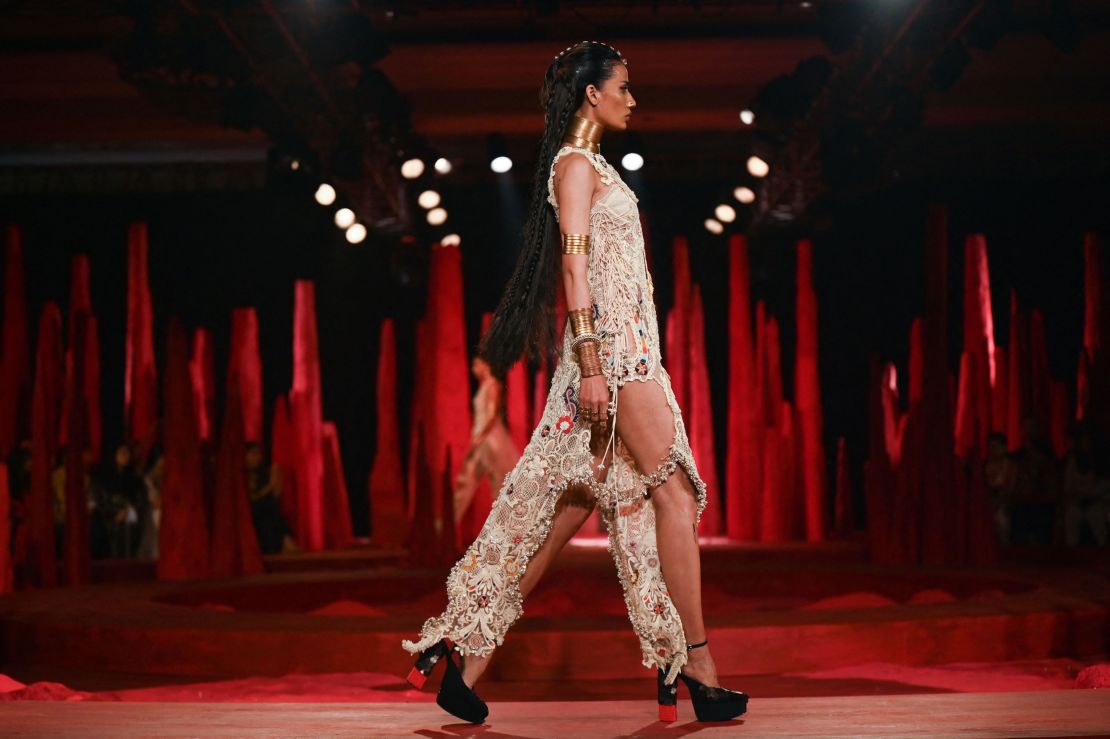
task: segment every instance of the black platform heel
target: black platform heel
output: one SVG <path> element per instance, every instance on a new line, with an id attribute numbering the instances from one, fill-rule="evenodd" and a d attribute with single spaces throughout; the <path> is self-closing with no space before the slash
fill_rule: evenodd
<path id="1" fill-rule="evenodd" d="M 437 663 L 448 653 L 450 646 L 446 639 L 442 639 L 421 652 L 406 679 L 414 688 L 421 689 Z"/>
<path id="2" fill-rule="evenodd" d="M 465 721 L 476 724 L 482 724 L 488 715 L 488 707 L 471 688 L 466 685 L 462 678 L 461 673 L 449 651 L 446 658 L 446 672 L 437 695 L 436 703 L 447 712 Z"/>
<path id="3" fill-rule="evenodd" d="M 703 722 L 719 722 L 731 720 L 746 713 L 748 697 L 744 692 L 733 691 L 726 688 L 708 686 L 680 672 L 678 676 L 689 690 L 697 720 Z M 666 674 L 665 670 L 659 670 L 658 681 L 659 721 L 672 722 L 677 720 L 677 682 L 668 686 L 664 684 Z M 707 640 L 699 643 L 687 645 L 687 651 L 707 645 Z"/>

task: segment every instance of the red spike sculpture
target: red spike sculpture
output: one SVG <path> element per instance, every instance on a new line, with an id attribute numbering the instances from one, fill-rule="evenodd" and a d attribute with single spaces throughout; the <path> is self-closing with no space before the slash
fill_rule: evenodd
<path id="1" fill-rule="evenodd" d="M 407 539 L 408 518 L 403 473 L 402 475 L 396 388 L 397 377 L 396 362 L 396 340 L 393 320 L 388 318 L 382 322 L 381 329 L 377 381 L 377 424 L 376 447 L 369 480 L 370 532 L 375 541 L 385 546 L 398 546 Z"/>
<path id="2" fill-rule="evenodd" d="M 321 384 L 316 321 L 314 283 L 306 280 L 297 280 L 295 286 L 293 360 L 294 365 L 293 382 L 289 403 L 296 450 L 296 465 L 298 514 L 292 526 L 299 544 L 306 551 L 322 551 L 325 546 L 324 499 L 324 474 Z"/>
<path id="3" fill-rule="evenodd" d="M 158 580 L 180 580 L 206 578 L 209 574 L 210 540 L 205 502 L 203 463 L 195 413 L 193 387 L 189 375 L 189 339 L 186 330 L 176 321 L 171 321 L 167 337 L 166 368 L 163 384 L 163 400 L 165 411 L 163 440 L 164 448 L 164 468 L 162 486 L 162 513 L 159 534 L 159 554 L 157 564 Z"/>
<path id="4" fill-rule="evenodd" d="M 323 432 L 324 484 L 324 505 L 325 543 L 328 548 L 341 548 L 349 546 L 353 540 L 353 531 L 349 503 L 349 494 L 342 465 L 341 454 L 336 425 L 331 422 L 324 422 L 322 428 Z"/>
<path id="5" fill-rule="evenodd" d="M 148 246 L 146 223 L 131 224 L 129 232 L 128 310 L 125 363 L 124 408 L 125 429 L 128 440 L 140 442 L 140 457 L 145 457 L 145 451 L 153 441 L 157 416 L 157 377 L 153 344 L 153 314 L 147 267 Z"/>
<path id="6" fill-rule="evenodd" d="M 689 408 L 689 336 L 688 332 L 691 297 L 691 281 L 687 240 L 683 236 L 675 237 L 673 244 L 674 284 L 674 304 L 666 317 L 665 361 L 675 397 L 680 408 Z"/>
<path id="7" fill-rule="evenodd" d="M 974 359 L 975 375 L 967 380 L 975 384 L 974 394 L 976 406 L 967 410 L 976 418 L 969 424 L 975 428 L 975 437 L 970 440 L 974 445 L 974 453 L 979 460 L 985 457 L 987 437 L 991 428 L 990 416 L 992 403 L 991 393 L 997 377 L 993 318 L 990 289 L 990 281 L 986 240 L 981 234 L 970 234 L 965 240 L 963 351 Z"/>
<path id="8" fill-rule="evenodd" d="M 258 443 L 262 441 L 262 425 L 263 421 L 262 398 L 263 391 L 261 359 L 259 351 L 258 318 L 254 308 L 235 308 L 232 312 L 232 325 L 229 366 L 227 379 L 230 397 L 230 383 L 237 383 L 237 393 L 242 404 L 243 432 L 245 441 Z"/>
<path id="9" fill-rule="evenodd" d="M 708 503 L 700 522 L 698 533 L 704 536 L 714 536 L 721 533 L 720 488 L 718 480 L 712 414 L 711 396 L 705 348 L 704 317 L 700 287 L 694 285 L 689 313 L 688 353 L 687 357 L 690 443 L 699 471 L 707 487 Z"/>
<path id="10" fill-rule="evenodd" d="M 97 323 L 92 314 L 89 261 L 87 255 L 77 255 L 72 259 L 71 289 L 68 318 L 67 343 L 65 353 L 65 367 L 67 388 L 75 371 L 76 332 L 81 315 L 87 316 L 86 336 L 81 349 L 84 353 L 81 360 L 82 373 L 76 381 L 74 394 L 67 393 L 62 410 L 62 418 L 59 431 L 61 446 L 67 446 L 68 418 L 73 405 L 79 397 L 85 404 L 85 428 L 83 437 L 92 458 L 99 459 L 101 450 L 101 419 L 99 397 L 99 356 Z"/>
<path id="11" fill-rule="evenodd" d="M 728 443 L 731 450 L 726 459 L 727 533 L 730 538 L 749 541 L 757 539 L 760 504 L 761 480 L 761 416 L 759 412 L 753 342 L 747 241 L 743 236 L 733 235 L 729 242 L 729 354 Z"/>
<path id="12" fill-rule="evenodd" d="M 426 414 L 429 458 L 434 480 L 445 469 L 447 450 L 450 449 L 454 467 L 464 458 L 469 442 L 471 423 L 469 383 L 469 366 L 464 318 L 461 251 L 457 247 L 433 246 L 432 250 L 426 317 L 429 322 L 430 344 L 434 349 L 430 371 L 429 401 L 434 411 Z M 457 475 L 457 469 L 450 468 L 451 476 Z"/>
<path id="13" fill-rule="evenodd" d="M 215 415 L 215 388 L 214 361 L 211 331 L 198 327 L 193 333 L 192 355 L 189 361 L 189 374 L 193 391 L 193 403 L 196 415 L 199 437 L 203 442 L 212 438 Z"/>
<path id="14" fill-rule="evenodd" d="M 260 574 L 264 571 L 261 552 L 252 518 L 245 469 L 245 442 L 243 438 L 242 400 L 237 397 L 238 387 L 232 383 L 221 431 L 216 473 L 211 548 L 211 575 L 217 579 Z"/>
<path id="15" fill-rule="evenodd" d="M 7 226 L 3 283 L 3 331 L 0 346 L 0 457 L 6 458 L 28 431 L 25 416 L 30 404 L 31 383 L 30 355 L 25 292 L 21 232 L 16 226 Z"/>

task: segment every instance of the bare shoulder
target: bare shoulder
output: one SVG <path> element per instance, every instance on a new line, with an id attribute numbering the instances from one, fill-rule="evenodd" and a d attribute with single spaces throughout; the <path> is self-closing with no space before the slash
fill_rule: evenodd
<path id="1" fill-rule="evenodd" d="M 599 176 L 591 163 L 583 153 L 576 151 L 572 151 L 559 159 L 555 166 L 555 187 L 559 188 L 561 184 L 565 184 L 576 189 L 585 189 L 592 191 L 597 187 Z"/>

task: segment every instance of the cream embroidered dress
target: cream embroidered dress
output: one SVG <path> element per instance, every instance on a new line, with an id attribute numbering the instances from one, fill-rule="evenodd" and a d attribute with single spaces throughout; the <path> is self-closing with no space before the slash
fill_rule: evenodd
<path id="1" fill-rule="evenodd" d="M 552 187 L 555 165 L 563 156 L 576 152 L 587 158 L 599 174 L 605 188 L 590 208 L 591 247 L 587 272 L 597 332 L 602 338 L 599 354 L 614 403 L 619 399 L 616 390 L 628 381 L 658 382 L 675 419 L 673 442 L 656 470 L 640 471 L 615 432 L 616 405 L 598 482 L 591 467 L 591 426 L 579 413 L 578 394 L 581 376 L 569 326 L 565 328 L 561 356 L 553 374 L 543 416 L 518 462 L 504 480 L 481 533 L 451 570 L 447 583 L 449 602 L 445 612 L 424 622 L 418 641 L 402 641 L 403 648 L 415 654 L 447 637 L 463 655 L 490 655 L 523 612 L 519 583 L 531 557 L 550 533 L 557 499 L 570 486 L 588 487 L 596 496 L 633 628 L 641 641 L 644 666 L 670 668 L 666 681 L 671 683 L 686 660 L 686 640 L 681 622 L 663 579 L 656 540 L 654 511 L 646 494 L 681 466 L 696 487 L 698 520 L 706 504 L 706 486 L 698 473 L 670 379 L 661 363 L 658 323 L 635 194 L 601 155 L 566 145 L 554 156 L 548 180 L 548 201 L 559 214 Z"/>

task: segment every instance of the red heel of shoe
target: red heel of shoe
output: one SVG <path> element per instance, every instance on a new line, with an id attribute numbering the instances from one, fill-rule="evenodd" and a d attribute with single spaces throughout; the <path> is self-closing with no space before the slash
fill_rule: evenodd
<path id="1" fill-rule="evenodd" d="M 410 671 L 406 678 L 407 682 L 417 689 L 421 689 L 427 680 L 427 676 L 423 673 L 415 665 Z"/>
<path id="2" fill-rule="evenodd" d="M 658 697 L 659 721 L 668 723 L 677 721 L 677 682 L 668 685 L 665 684 L 665 672 L 659 669 L 657 679 Z"/>
<path id="3" fill-rule="evenodd" d="M 420 653 L 413 667 L 405 678 L 415 689 L 421 689 L 435 666 L 448 652 L 450 647 L 448 641 L 443 639 Z"/>

